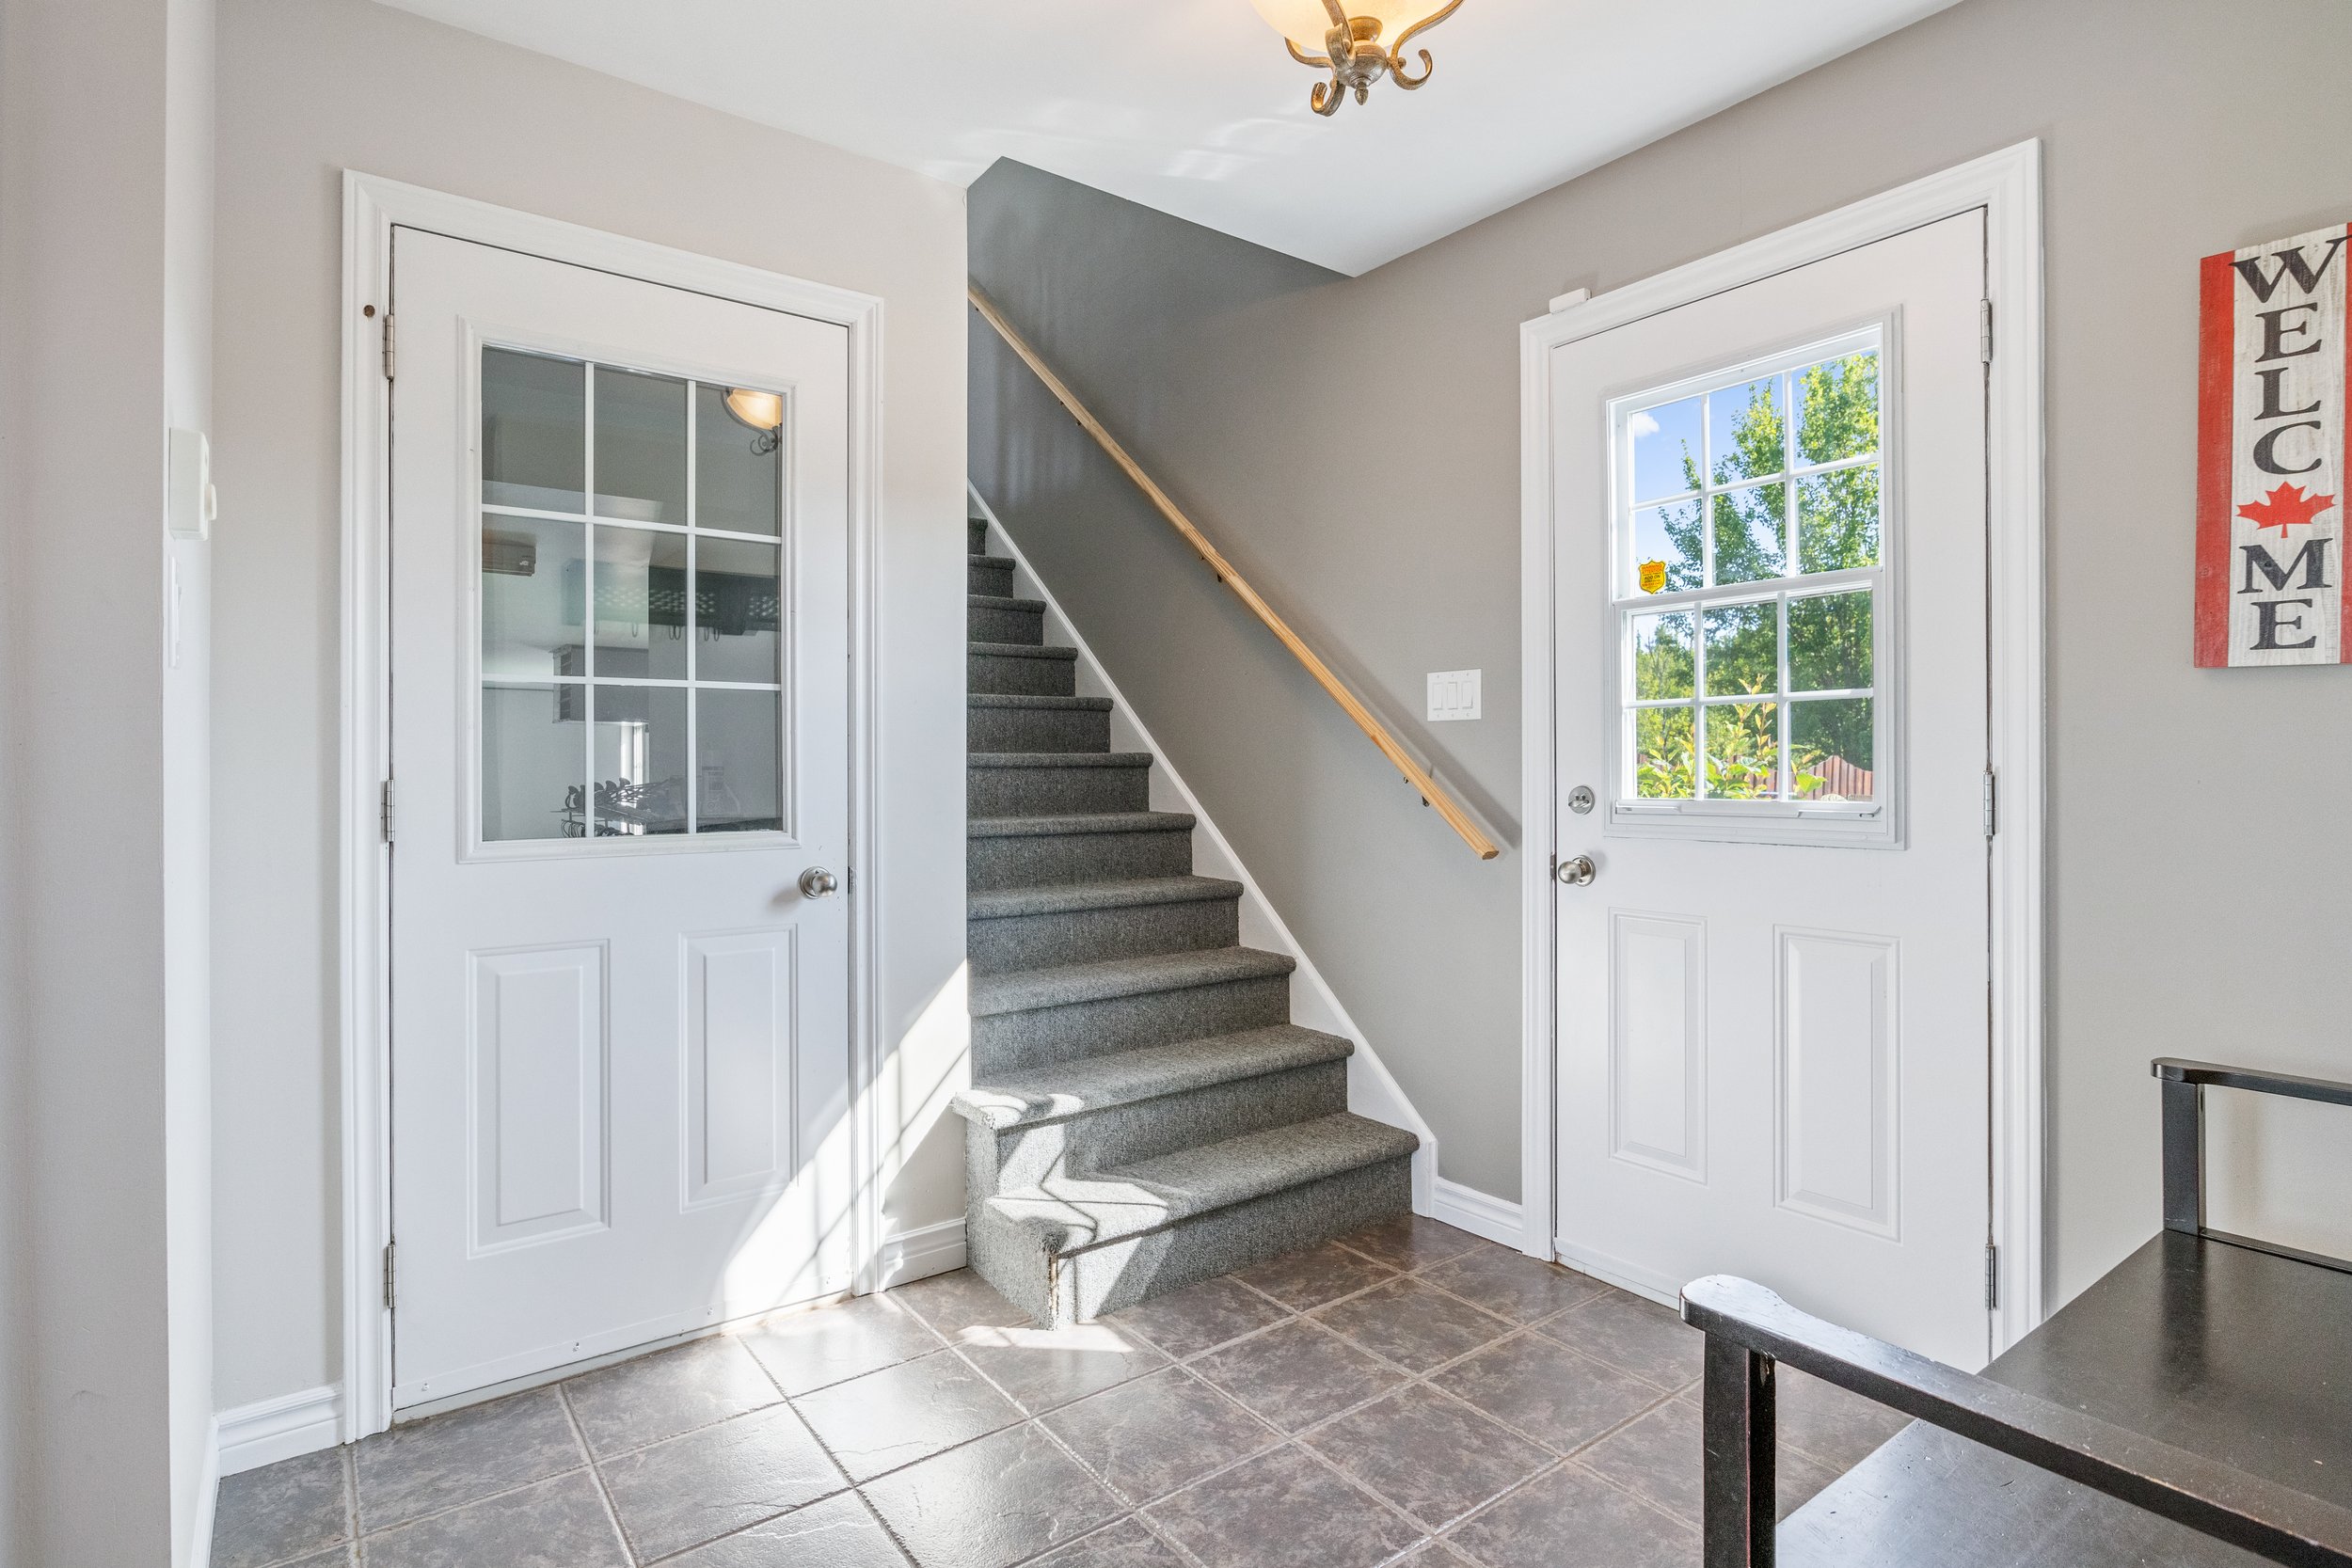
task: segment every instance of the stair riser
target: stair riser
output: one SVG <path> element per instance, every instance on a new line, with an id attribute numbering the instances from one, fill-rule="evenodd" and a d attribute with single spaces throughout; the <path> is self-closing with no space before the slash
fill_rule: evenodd
<path id="1" fill-rule="evenodd" d="M 967 732 L 968 750 L 975 752 L 1103 752 L 1110 750 L 1109 713 L 1085 710 L 977 707 L 968 710 Z"/>
<path id="2" fill-rule="evenodd" d="M 1288 976 L 1277 975 L 973 1018 L 970 1051 L 974 1082 L 986 1084 L 993 1076 L 1104 1053 L 1268 1026 L 1288 1022 Z"/>
<path id="3" fill-rule="evenodd" d="M 970 920 L 968 924 L 967 952 L 973 974 L 985 974 L 1110 958 L 1212 949 L 1239 944 L 1237 897 Z"/>
<path id="4" fill-rule="evenodd" d="M 1343 1235 L 1410 1209 L 1410 1157 L 1392 1160 L 1190 1217 L 1178 1225 L 1053 1259 L 1035 1249 L 1033 1238 L 974 1201 L 967 1226 L 968 1255 L 974 1270 L 1014 1304 L 1051 1326 L 1067 1326 L 1218 1275 Z"/>
<path id="5" fill-rule="evenodd" d="M 1149 768 L 1129 767 L 1074 766 L 1071 767 L 974 767 L 968 769 L 967 802 L 970 816 L 982 817 L 1096 814 L 1149 810 Z"/>
<path id="6" fill-rule="evenodd" d="M 968 562 L 967 594 L 998 596 L 1010 596 L 1012 593 L 1012 563 L 1009 559 L 999 560 L 973 560 Z"/>
<path id="7" fill-rule="evenodd" d="M 1038 658 L 998 655 L 969 655 L 967 658 L 967 690 L 973 693 L 1070 696 L 1075 694 L 1075 660 L 1064 658 Z"/>
<path id="8" fill-rule="evenodd" d="M 983 554 L 987 547 L 987 524 L 984 518 L 967 518 L 968 552 L 974 555 Z"/>
<path id="9" fill-rule="evenodd" d="M 1185 1148 L 1316 1118 L 1346 1110 L 1346 1063 L 1333 1061 L 1174 1094 L 1049 1123 L 996 1132 L 996 1190 L 1038 1185 L 1057 1175 L 1114 1168 Z"/>
<path id="10" fill-rule="evenodd" d="M 1009 602 L 1005 605 L 967 606 L 967 637 L 969 641 L 1041 645 L 1044 642 L 1042 610 L 1021 608 Z"/>
<path id="11" fill-rule="evenodd" d="M 1091 881 L 1189 875 L 1191 867 L 1191 830 L 1155 830 L 1130 832 L 1055 834 L 967 839 L 967 880 L 971 890 L 987 890 Z"/>

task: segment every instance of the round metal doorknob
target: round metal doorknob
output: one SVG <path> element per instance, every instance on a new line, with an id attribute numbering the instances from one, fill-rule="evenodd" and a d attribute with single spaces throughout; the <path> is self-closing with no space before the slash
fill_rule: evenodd
<path id="1" fill-rule="evenodd" d="M 821 867 L 811 867 L 803 872 L 799 879 L 799 887 L 804 895 L 811 898 L 819 898 L 833 895 L 839 889 L 839 881 L 833 872 Z"/>
<path id="2" fill-rule="evenodd" d="M 1589 856 L 1580 855 L 1560 862 L 1557 871 L 1558 879 L 1564 884 L 1578 887 L 1587 886 L 1595 880 L 1597 873 L 1596 863 Z"/>

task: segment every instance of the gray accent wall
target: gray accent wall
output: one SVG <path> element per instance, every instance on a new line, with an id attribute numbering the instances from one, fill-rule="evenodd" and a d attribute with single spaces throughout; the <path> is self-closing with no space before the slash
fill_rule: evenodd
<path id="1" fill-rule="evenodd" d="M 2352 670 L 2197 671 L 2189 665 L 2198 257 L 2352 217 L 2352 126 L 2334 84 L 2352 64 L 2352 8 L 2325 0 L 1971 0 L 1354 280 L 1012 165 L 998 165 L 970 194 L 974 275 L 1251 579 L 1518 845 L 1518 325 L 1572 286 L 1606 291 L 2031 136 L 2046 151 L 2050 815 L 2048 1213 L 2051 1298 L 2071 1296 L 2157 1227 L 2156 1098 L 2146 1062 L 2159 1053 L 2213 1056 L 2352 1076 L 2351 836 L 2342 829 L 2352 766 Z M 975 318 L 972 360 L 973 475 L 1438 1135 L 1442 1176 L 1508 1199 L 1518 1192 L 1518 864 L 1475 862 L 1244 610 L 1216 585 Z M 2352 1138 L 2279 1122 L 2259 1149 L 2226 1106 L 2215 1151 L 2224 1210 L 2342 1252 Z M 1483 667 L 1486 718 L 1471 724 L 1420 723 L 1424 671 Z M 1367 113 L 1429 113 L 1439 100 L 1391 96 Z"/>

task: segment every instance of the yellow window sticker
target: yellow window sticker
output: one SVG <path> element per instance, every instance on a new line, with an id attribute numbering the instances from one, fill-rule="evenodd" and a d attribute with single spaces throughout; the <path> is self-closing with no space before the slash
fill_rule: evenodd
<path id="1" fill-rule="evenodd" d="M 1640 562 L 1638 569 L 1638 580 L 1642 591 L 1647 594 L 1657 594 L 1664 588 L 1666 581 L 1666 563 L 1661 560 Z"/>

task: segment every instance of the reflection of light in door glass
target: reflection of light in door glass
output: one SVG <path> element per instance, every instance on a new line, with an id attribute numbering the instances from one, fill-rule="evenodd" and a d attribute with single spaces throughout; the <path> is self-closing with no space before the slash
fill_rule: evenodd
<path id="1" fill-rule="evenodd" d="M 544 677 L 577 673 L 582 631 L 584 524 L 575 521 L 486 515 L 484 518 L 481 564 L 483 673 L 487 676 Z"/>
<path id="2" fill-rule="evenodd" d="M 780 532 L 780 501 L 784 457 L 777 433 L 751 428 L 727 410 L 725 388 L 707 384 L 696 388 L 695 421 L 696 501 L 699 526 L 707 529 L 771 535 Z"/>
<path id="3" fill-rule="evenodd" d="M 706 689 L 697 692 L 700 808 L 703 832 L 768 831 L 781 829 L 780 695 L 773 691 Z"/>
<path id="4" fill-rule="evenodd" d="M 596 383 L 596 446 L 594 457 L 599 517 L 683 524 L 686 520 L 686 383 L 671 378 L 598 365 Z"/>
<path id="5" fill-rule="evenodd" d="M 697 675 L 700 680 L 774 683 L 780 679 L 781 586 L 777 546 L 706 536 L 698 541 L 696 581 L 698 626 Z"/>
<path id="6" fill-rule="evenodd" d="M 639 836 L 688 832 L 687 694 L 683 689 L 596 683 L 593 773 L 596 782 L 595 830 L 596 836 Z"/>
<path id="7" fill-rule="evenodd" d="M 600 524 L 596 531 L 596 674 L 601 678 L 685 679 L 689 673 L 686 609 L 687 538 L 683 534 Z"/>
<path id="8" fill-rule="evenodd" d="M 585 367 L 579 362 L 501 348 L 485 348 L 482 365 L 482 463 L 485 503 L 574 513 L 583 511 L 585 482 Z"/>
<path id="9" fill-rule="evenodd" d="M 536 684 L 485 687 L 482 696 L 483 837 L 485 843 L 566 837 L 568 815 L 574 809 L 583 760 L 576 709 L 584 689 Z M 572 700 L 574 714 L 566 715 L 566 698 Z"/>

